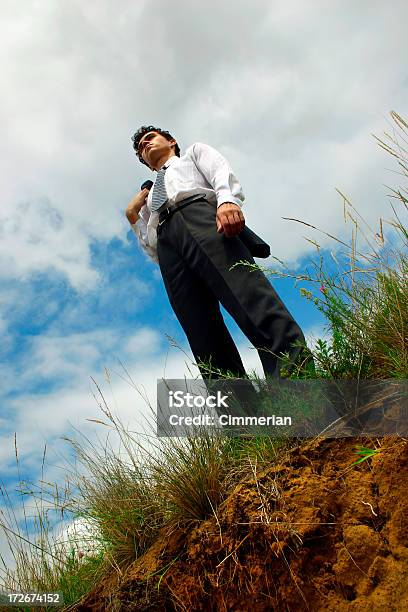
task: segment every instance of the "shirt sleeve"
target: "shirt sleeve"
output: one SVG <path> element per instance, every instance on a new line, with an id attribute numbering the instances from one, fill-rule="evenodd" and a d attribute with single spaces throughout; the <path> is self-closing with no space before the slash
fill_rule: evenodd
<path id="1" fill-rule="evenodd" d="M 245 198 L 240 183 L 234 174 L 228 161 L 217 150 L 210 146 L 202 143 L 195 143 L 191 148 L 191 154 L 197 167 L 214 190 L 216 194 L 218 207 L 225 202 L 232 202 L 242 207 Z"/>
<path id="2" fill-rule="evenodd" d="M 151 259 L 158 264 L 157 249 L 153 247 L 149 244 L 148 229 L 148 222 L 150 214 L 148 209 L 145 204 L 141 209 L 139 213 L 139 219 L 133 224 L 131 224 L 131 228 L 134 233 L 138 239 L 140 245 L 142 249 L 148 256 Z"/>

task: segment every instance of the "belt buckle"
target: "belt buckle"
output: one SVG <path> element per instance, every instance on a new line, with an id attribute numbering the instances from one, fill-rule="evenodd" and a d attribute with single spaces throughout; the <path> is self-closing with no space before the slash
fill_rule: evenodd
<path id="1" fill-rule="evenodd" d="M 166 213 L 162 221 L 159 221 L 158 226 L 160 226 L 167 220 L 170 215 L 171 208 L 170 207 L 166 207 L 163 211 L 160 212 L 160 215 L 163 215 L 163 213 Z"/>

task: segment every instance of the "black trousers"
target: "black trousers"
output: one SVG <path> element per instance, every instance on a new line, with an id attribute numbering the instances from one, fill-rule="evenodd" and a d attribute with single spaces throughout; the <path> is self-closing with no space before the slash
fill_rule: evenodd
<path id="1" fill-rule="evenodd" d="M 255 263 L 248 249 L 237 236 L 228 238 L 216 230 L 216 205 L 204 200 L 194 202 L 176 212 L 158 228 L 158 259 L 166 290 L 172 307 L 185 333 L 203 377 L 208 378 L 208 371 L 199 366 L 200 362 L 210 363 L 215 370 L 229 371 L 239 378 L 245 377 L 246 373 L 240 355 L 223 319 L 220 309 L 220 303 L 234 319 L 242 331 L 258 351 L 266 377 L 280 377 L 280 355 L 287 351 L 295 364 L 303 353 L 303 348 L 291 346 L 297 341 L 305 345 L 303 333 L 264 274 L 260 270 L 252 271 L 247 267 L 240 265 L 230 271 L 231 266 L 242 260 Z"/>

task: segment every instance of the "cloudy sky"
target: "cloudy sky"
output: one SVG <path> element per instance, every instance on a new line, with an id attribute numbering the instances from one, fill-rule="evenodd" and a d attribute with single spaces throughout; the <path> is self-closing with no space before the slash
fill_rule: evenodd
<path id="1" fill-rule="evenodd" d="M 156 379 L 165 375 L 180 379 L 189 373 L 191 355 L 164 293 L 158 268 L 141 253 L 123 211 L 144 180 L 154 175 L 134 157 L 130 137 L 141 124 L 155 124 L 172 131 L 182 150 L 197 140 L 213 145 L 228 158 L 244 189 L 246 223 L 271 243 L 273 255 L 301 271 L 314 253 L 305 227 L 281 218 L 294 217 L 312 223 L 340 237 L 350 234 L 344 223 L 342 202 L 335 188 L 342 190 L 372 226 L 389 213 L 386 185 L 395 185 L 391 159 L 376 145 L 373 136 L 390 129 L 389 111 L 394 109 L 406 117 L 408 90 L 406 26 L 408 10 L 407 2 L 375 0 L 266 0 L 205 2 L 150 0 L 22 1 L 1 0 L 0 102 L 2 178 L 2 202 L 0 212 L 0 397 L 0 476 L 11 495 L 17 476 L 14 451 L 14 431 L 17 436 L 22 473 L 35 480 L 39 475 L 45 442 L 48 446 L 47 477 L 58 480 L 67 448 L 60 438 L 76 426 L 90 436 L 102 433 L 87 418 L 100 418 L 92 377 L 104 389 L 108 402 L 136 430 L 149 400 L 154 403 Z M 322 319 L 289 280 L 274 284 L 309 337 L 322 331 Z M 248 367 L 261 371 L 257 355 L 233 322 L 227 319 Z M 314 235 L 328 251 L 335 245 Z M 129 374 L 139 391 L 144 388 L 146 400 L 131 385 Z M 170 335 L 187 354 L 167 341 Z M 0 552 L 5 552 L 4 538 L 0 535 Z"/>

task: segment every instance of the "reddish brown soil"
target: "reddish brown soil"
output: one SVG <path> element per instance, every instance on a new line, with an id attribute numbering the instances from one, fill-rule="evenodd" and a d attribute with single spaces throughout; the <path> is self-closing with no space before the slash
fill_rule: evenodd
<path id="1" fill-rule="evenodd" d="M 330 611 L 408 611 L 408 445 L 406 439 L 390 438 L 378 440 L 382 451 L 359 465 L 351 466 L 357 457 L 354 448 L 357 443 L 373 447 L 373 441 L 362 439 L 315 440 L 289 452 L 279 463 L 238 485 L 217 511 L 217 516 L 185 530 L 163 531 L 157 542 L 118 579 L 114 571 L 75 610 L 147 611 L 182 610 L 195 612 L 224 611 L 245 612 Z"/>

